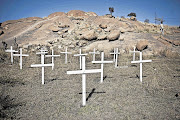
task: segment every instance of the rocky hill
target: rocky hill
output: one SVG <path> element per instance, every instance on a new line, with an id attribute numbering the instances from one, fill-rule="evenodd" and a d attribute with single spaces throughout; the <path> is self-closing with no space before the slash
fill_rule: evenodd
<path id="1" fill-rule="evenodd" d="M 160 31 L 159 25 L 150 24 L 137 21 L 135 18 L 115 18 L 110 15 L 99 16 L 93 12 L 86 12 L 79 10 L 72 10 L 67 13 L 61 12 L 56 12 L 51 14 L 47 17 L 43 18 L 35 17 L 24 18 L 17 20 L 12 20 L 6 21 L 1 24 L 0 31 L 0 39 L 1 41 L 0 46 L 3 47 L 2 41 L 3 42 L 7 43 L 8 47 L 12 45 L 18 47 L 22 47 L 25 49 L 35 51 L 42 46 L 46 46 L 48 49 L 55 48 L 53 49 L 63 50 L 66 46 L 70 48 L 71 52 L 77 50 L 81 47 L 85 50 L 90 50 L 96 47 L 96 49 L 106 51 L 104 52 L 111 51 L 115 47 L 119 47 L 122 54 L 128 51 L 138 44 L 140 43 L 138 50 L 144 50 L 145 54 L 152 55 L 160 55 L 164 54 L 168 56 L 166 52 L 169 51 L 175 56 L 180 53 L 179 44 L 180 46 L 180 30 L 176 27 L 165 26 L 165 35 L 160 37 Z M 147 47 L 141 47 L 145 45 Z"/>

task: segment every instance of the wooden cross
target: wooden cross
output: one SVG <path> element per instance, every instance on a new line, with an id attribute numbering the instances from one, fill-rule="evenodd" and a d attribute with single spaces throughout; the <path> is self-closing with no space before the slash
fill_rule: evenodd
<path id="1" fill-rule="evenodd" d="M 61 55 L 54 55 L 54 50 L 52 48 L 52 55 L 45 55 L 45 57 L 52 57 L 52 64 L 54 64 L 54 57 L 59 57 Z M 52 66 L 52 71 L 54 68 L 54 66 Z"/>
<path id="2" fill-rule="evenodd" d="M 129 52 L 132 53 L 133 53 L 133 61 L 135 61 L 135 53 L 139 53 L 141 51 L 135 51 L 135 47 L 134 45 L 134 50 Z"/>
<path id="3" fill-rule="evenodd" d="M 131 63 L 140 63 L 140 80 L 142 83 L 142 63 L 147 62 L 152 62 L 152 60 L 142 60 L 142 52 L 140 52 L 140 60 L 138 61 L 131 61 Z"/>
<path id="4" fill-rule="evenodd" d="M 113 62 L 115 62 L 116 56 L 116 48 L 114 48 L 114 52 L 109 54 L 113 54 L 114 56 Z"/>
<path id="5" fill-rule="evenodd" d="M 11 49 L 7 50 L 4 51 L 6 52 L 10 52 L 11 54 L 11 62 L 13 65 L 13 53 L 15 52 L 19 52 L 12 49 L 14 48 L 11 46 Z"/>
<path id="6" fill-rule="evenodd" d="M 104 52 L 101 52 L 101 61 L 92 61 L 92 63 L 100 63 L 101 65 L 101 81 L 100 81 L 102 84 L 103 80 L 103 72 L 104 64 L 107 63 L 113 63 L 113 61 L 104 61 Z"/>
<path id="7" fill-rule="evenodd" d="M 85 106 L 86 104 L 86 74 L 89 73 L 96 73 L 101 72 L 101 69 L 96 69 L 86 70 L 85 67 L 85 56 L 82 56 L 82 70 L 72 71 L 67 71 L 67 74 L 82 74 L 82 106 Z"/>
<path id="8" fill-rule="evenodd" d="M 95 51 L 95 47 L 93 52 L 89 52 L 89 54 L 93 54 L 93 61 L 95 61 L 95 54 L 100 54 L 98 50 L 98 52 Z"/>
<path id="9" fill-rule="evenodd" d="M 55 65 L 53 64 L 44 64 L 44 57 L 47 52 L 47 50 L 41 50 L 41 52 L 35 54 L 41 54 L 41 64 L 32 64 L 31 67 L 42 67 L 42 84 L 44 84 L 44 67 L 53 66 Z"/>
<path id="10" fill-rule="evenodd" d="M 20 48 L 20 54 L 15 54 L 12 56 L 19 56 L 20 57 L 20 61 L 19 66 L 20 64 L 20 69 L 22 69 L 22 57 L 25 56 L 30 56 L 26 54 L 22 54 L 22 48 Z"/>
<path id="11" fill-rule="evenodd" d="M 79 54 L 75 54 L 74 56 L 79 56 L 80 58 L 79 57 L 80 63 L 80 69 L 82 69 L 82 64 L 81 66 L 82 60 L 82 56 L 88 55 L 86 53 L 84 54 L 81 53 L 81 48 L 79 51 Z"/>
<path id="12" fill-rule="evenodd" d="M 71 54 L 71 52 L 67 52 L 67 48 L 66 46 L 66 51 L 64 52 L 60 52 L 65 54 L 65 64 L 67 64 L 67 54 Z"/>

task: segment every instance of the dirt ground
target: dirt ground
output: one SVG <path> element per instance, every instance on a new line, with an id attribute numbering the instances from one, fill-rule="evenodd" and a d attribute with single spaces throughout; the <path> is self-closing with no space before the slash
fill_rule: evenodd
<path id="1" fill-rule="evenodd" d="M 30 56 L 23 59 L 23 70 L 19 69 L 18 59 L 16 57 L 13 65 L 10 64 L 10 60 L 9 58 L 4 62 L 0 62 L 0 89 L 1 93 L 0 100 L 0 119 L 44 120 L 103 120 L 107 119 L 128 120 L 143 120 L 141 119 L 150 120 L 180 120 L 180 96 L 176 97 L 175 95 L 180 92 L 180 59 L 171 59 L 156 57 L 142 58 L 145 59 L 152 59 L 153 62 L 143 64 L 143 82 L 141 83 L 139 79 L 139 64 L 129 64 L 133 56 L 125 56 L 127 57 L 120 56 L 118 64 L 121 66 L 128 65 L 128 68 L 115 68 L 113 64 L 106 64 L 104 67 L 104 82 L 100 84 L 100 73 L 91 74 L 87 74 L 86 81 L 87 101 L 87 105 L 84 107 L 81 106 L 82 102 L 82 75 L 67 75 L 65 71 L 72 70 L 78 70 L 79 66 L 78 57 L 68 57 L 69 63 L 64 65 L 64 56 L 55 59 L 55 69 L 51 71 L 51 67 L 45 67 L 45 84 L 41 85 L 41 68 L 31 68 L 30 64 L 40 63 L 40 56 L 35 55 L 35 53 L 31 53 Z M 91 57 L 86 59 L 86 69 L 96 69 L 100 68 L 100 65 L 91 63 Z M 50 58 L 46 58 L 45 62 L 50 64 Z M 105 58 L 108 60 L 113 60 L 113 55 L 112 58 Z M 100 56 L 97 56 L 97 60 L 100 60 Z"/>

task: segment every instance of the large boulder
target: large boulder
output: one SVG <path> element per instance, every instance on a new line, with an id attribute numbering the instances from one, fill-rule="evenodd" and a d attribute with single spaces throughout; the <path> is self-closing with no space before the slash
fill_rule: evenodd
<path id="1" fill-rule="evenodd" d="M 59 31 L 59 27 L 57 26 L 52 26 L 54 25 L 50 26 L 49 25 L 49 29 L 53 31 L 54 32 L 58 32 Z"/>
<path id="2" fill-rule="evenodd" d="M 116 30 L 112 30 L 107 37 L 108 40 L 112 41 L 113 40 L 117 40 L 118 39 L 120 35 L 120 31 Z"/>
<path id="3" fill-rule="evenodd" d="M 146 49 L 148 45 L 148 41 L 146 40 L 141 40 L 139 41 L 138 41 L 136 46 L 137 50 L 141 51 L 145 49 L 145 47 Z"/>
<path id="4" fill-rule="evenodd" d="M 132 16 L 131 15 L 130 20 L 135 21 L 137 21 L 136 17 Z"/>
<path id="5" fill-rule="evenodd" d="M 52 18 L 58 16 L 67 16 L 66 13 L 62 12 L 56 12 L 51 14 L 47 17 L 50 18 Z"/>
<path id="6" fill-rule="evenodd" d="M 105 34 L 100 34 L 97 39 L 99 40 L 103 40 L 107 39 L 107 35 Z"/>
<path id="7" fill-rule="evenodd" d="M 98 16 L 96 13 L 92 12 L 86 12 L 85 14 L 89 16 Z"/>
<path id="8" fill-rule="evenodd" d="M 106 29 L 107 27 L 107 25 L 105 24 L 100 24 L 99 27 L 103 29 Z"/>
<path id="9" fill-rule="evenodd" d="M 173 44 L 177 46 L 180 46 L 180 40 L 173 40 Z"/>
<path id="10" fill-rule="evenodd" d="M 72 10 L 68 12 L 67 15 L 67 16 L 72 17 L 87 17 L 86 12 L 79 10 Z"/>
<path id="11" fill-rule="evenodd" d="M 83 34 L 83 38 L 87 40 L 94 40 L 98 37 L 97 36 L 94 30 L 89 30 L 91 31 L 87 31 L 87 32 Z"/>

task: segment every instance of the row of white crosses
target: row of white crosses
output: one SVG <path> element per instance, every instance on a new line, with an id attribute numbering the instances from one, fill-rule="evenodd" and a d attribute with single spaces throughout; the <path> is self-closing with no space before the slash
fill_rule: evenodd
<path id="1" fill-rule="evenodd" d="M 115 62 L 115 67 L 117 67 L 118 52 L 118 48 L 115 48 L 114 51 L 114 53 L 110 53 L 110 54 L 114 54 L 114 60 L 112 61 L 104 61 L 104 52 L 101 52 L 101 61 L 95 61 L 95 54 L 99 54 L 99 52 L 95 52 L 95 48 L 93 52 L 90 52 L 90 54 L 93 54 L 93 59 L 92 63 L 97 63 L 101 64 L 101 69 L 96 69 L 86 70 L 85 67 L 85 56 L 88 54 L 82 54 L 81 49 L 80 50 L 79 54 L 75 54 L 74 56 L 79 56 L 80 58 L 80 69 L 82 69 L 83 70 L 71 71 L 67 71 L 67 74 L 82 74 L 82 105 L 85 106 L 86 104 L 86 74 L 89 73 L 101 73 L 101 79 L 100 81 L 102 84 L 103 80 L 103 74 L 104 64 L 107 63 L 111 63 Z M 52 55 L 44 55 L 49 52 L 46 50 L 41 49 L 39 53 L 35 53 L 41 55 L 41 64 L 35 64 L 30 66 L 33 67 L 42 67 L 42 84 L 44 84 L 44 67 L 52 66 L 52 71 L 54 68 L 54 57 L 58 57 L 61 55 L 54 55 L 54 51 L 52 49 Z M 152 60 L 142 60 L 142 52 L 136 51 L 135 52 L 135 48 L 134 47 L 133 56 L 133 61 L 130 62 L 133 63 L 140 63 L 140 80 L 142 83 L 142 63 L 145 62 L 152 62 Z M 10 50 L 6 50 L 6 52 L 11 52 L 11 61 L 13 64 L 13 55 L 16 56 L 20 56 L 20 67 L 22 70 L 22 56 L 29 56 L 27 55 L 23 55 L 22 53 L 22 49 L 20 49 L 20 54 L 12 54 L 15 52 L 19 52 L 14 50 L 13 50 L 11 45 L 11 49 Z M 52 63 L 50 64 L 44 64 L 44 57 L 52 57 Z M 139 52 L 140 54 L 140 59 L 139 61 L 135 61 L 135 53 L 136 53 Z M 65 63 L 67 63 L 67 54 L 72 54 L 69 52 L 67 52 L 67 47 L 65 52 L 60 52 L 65 54 Z"/>
<path id="2" fill-rule="evenodd" d="M 13 56 L 19 56 L 20 57 L 20 61 L 19 66 L 20 64 L 20 69 L 22 69 L 22 57 L 25 56 L 30 56 L 26 54 L 22 54 L 22 48 L 20 48 L 20 54 L 14 54 L 14 52 L 19 52 L 12 49 L 14 48 L 11 46 L 11 49 L 4 51 L 6 52 L 10 52 L 11 54 L 11 62 L 13 65 Z"/>

